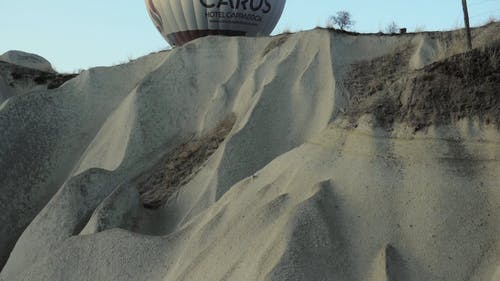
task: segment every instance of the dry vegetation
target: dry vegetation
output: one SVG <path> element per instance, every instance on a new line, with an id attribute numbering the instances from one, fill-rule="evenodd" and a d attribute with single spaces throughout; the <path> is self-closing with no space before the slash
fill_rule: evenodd
<path id="1" fill-rule="evenodd" d="M 225 139 L 232 129 L 236 119 L 234 115 L 230 115 L 213 130 L 205 136 L 187 142 L 175 148 L 165 155 L 151 171 L 146 174 L 141 175 L 137 181 L 141 200 L 143 205 L 147 208 L 154 209 L 161 207 L 164 204 L 184 185 L 191 179 L 213 153 L 217 150 L 219 146 Z"/>
<path id="2" fill-rule="evenodd" d="M 268 44 L 264 50 L 262 54 L 262 57 L 266 56 L 268 53 L 284 44 L 287 41 L 291 34 L 284 34 L 280 35 L 275 39 Z"/>
<path id="3" fill-rule="evenodd" d="M 34 81 L 33 82 L 39 85 L 47 85 L 47 89 L 54 89 L 59 87 L 67 81 L 72 79 L 78 75 L 76 74 L 63 74 L 47 72 L 42 71 L 12 64 L 5 62 L 0 62 L 0 72 L 6 73 L 8 70 L 8 75 L 4 75 L 10 78 L 8 84 L 13 87 L 21 83 Z"/>
<path id="4" fill-rule="evenodd" d="M 390 129 L 394 123 L 404 122 L 413 127 L 415 131 L 423 129 L 431 125 L 442 125 L 457 121 L 464 118 L 476 118 L 486 124 L 493 123 L 500 126 L 500 44 L 498 43 L 484 49 L 476 49 L 466 53 L 458 54 L 415 71 L 409 72 L 408 67 L 411 49 L 401 50 L 394 55 L 382 57 L 372 61 L 363 62 L 352 66 L 349 78 L 345 85 L 350 94 L 350 109 L 348 114 L 354 127 L 359 117 L 365 114 L 373 114 L 381 126 Z"/>

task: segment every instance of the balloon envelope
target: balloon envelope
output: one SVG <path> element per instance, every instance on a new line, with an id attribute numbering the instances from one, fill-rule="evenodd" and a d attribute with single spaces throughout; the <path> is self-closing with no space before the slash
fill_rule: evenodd
<path id="1" fill-rule="evenodd" d="M 149 14 L 155 25 L 162 35 L 171 46 L 180 46 L 188 42 L 197 38 L 209 35 L 246 36 L 265 36 L 270 34 L 275 27 L 283 11 L 286 0 L 145 0 Z"/>

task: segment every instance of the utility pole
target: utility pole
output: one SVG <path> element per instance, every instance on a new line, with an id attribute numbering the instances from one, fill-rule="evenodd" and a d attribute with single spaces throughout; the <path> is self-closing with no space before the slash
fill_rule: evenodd
<path id="1" fill-rule="evenodd" d="M 472 48 L 472 43 L 470 26 L 468 10 L 467 4 L 467 0 L 462 0 L 463 11 L 464 13 L 464 17 L 466 32 L 467 46 L 468 50 L 471 50 Z"/>

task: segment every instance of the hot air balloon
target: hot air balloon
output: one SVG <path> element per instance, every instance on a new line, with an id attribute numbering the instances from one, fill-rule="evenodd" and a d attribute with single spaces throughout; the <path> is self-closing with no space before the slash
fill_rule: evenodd
<path id="1" fill-rule="evenodd" d="M 145 0 L 148 12 L 155 26 L 162 35 L 171 46 L 181 46 L 186 43 L 197 38 L 210 35 L 243 36 L 266 36 L 270 34 L 275 27 L 283 11 L 286 0 Z"/>

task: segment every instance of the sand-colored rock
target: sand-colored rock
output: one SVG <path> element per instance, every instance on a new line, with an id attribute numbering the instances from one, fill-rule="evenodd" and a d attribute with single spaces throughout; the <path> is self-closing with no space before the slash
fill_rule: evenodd
<path id="1" fill-rule="evenodd" d="M 488 108 L 468 108 L 468 95 L 454 96 L 453 105 L 465 105 L 449 112 L 436 104 L 425 79 L 421 84 L 410 83 L 432 73 L 442 81 L 455 75 L 442 70 L 471 58 L 479 58 L 498 47 L 500 24 L 474 30 L 478 54 L 461 55 L 451 38 L 460 37 L 459 32 L 412 34 L 398 36 L 354 35 L 318 30 L 267 38 L 203 38 L 176 49 L 147 56 L 125 65 L 92 69 L 54 89 L 9 98 L 0 108 L 0 185 L 2 189 L 0 223 L 10 227 L 0 229 L 0 252 L 7 261 L 0 274 L 0 281 L 27 280 L 374 280 L 497 281 L 499 275 L 500 133 L 498 120 L 490 116 L 500 105 L 495 93 L 483 93 L 491 102 Z M 153 209 L 145 203 L 144 191 L 159 195 Z M 228 131 L 216 130 L 233 115 Z M 369 65 L 380 73 L 362 72 L 358 67 Z M 498 77 L 498 66 L 491 65 L 492 77 Z M 417 97 L 407 94 L 416 88 Z M 416 115 L 411 121 L 406 113 Z M 443 96 L 450 94 L 442 87 Z"/>
<path id="2" fill-rule="evenodd" d="M 12 50 L 0 55 L 0 61 L 2 61 L 21 66 L 28 68 L 35 69 L 42 71 L 49 72 L 55 72 L 52 67 L 51 63 L 44 58 L 38 55 L 24 52 L 22 51 Z"/>
<path id="3" fill-rule="evenodd" d="M 0 105 L 12 97 L 37 92 L 43 92 L 61 87 L 66 82 L 77 76 L 76 74 L 61 74 L 50 71 L 46 71 L 19 65 L 0 60 Z"/>

